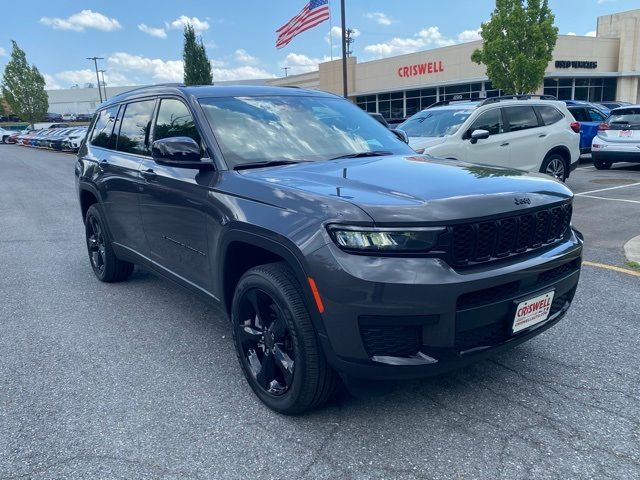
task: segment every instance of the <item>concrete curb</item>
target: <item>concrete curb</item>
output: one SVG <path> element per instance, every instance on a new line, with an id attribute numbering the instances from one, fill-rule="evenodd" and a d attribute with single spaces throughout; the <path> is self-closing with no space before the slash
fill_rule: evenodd
<path id="1" fill-rule="evenodd" d="M 640 263 L 640 235 L 633 238 L 626 243 L 624 247 L 625 254 L 628 260 Z"/>

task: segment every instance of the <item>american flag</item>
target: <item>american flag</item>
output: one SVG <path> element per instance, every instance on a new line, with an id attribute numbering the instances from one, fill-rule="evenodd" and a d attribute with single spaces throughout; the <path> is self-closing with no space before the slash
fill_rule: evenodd
<path id="1" fill-rule="evenodd" d="M 294 37 L 303 32 L 320 24 L 330 18 L 328 0 L 311 0 L 302 10 L 299 14 L 294 17 L 287 23 L 281 27 L 276 32 L 278 35 L 276 46 L 278 49 L 282 48 L 292 41 Z"/>

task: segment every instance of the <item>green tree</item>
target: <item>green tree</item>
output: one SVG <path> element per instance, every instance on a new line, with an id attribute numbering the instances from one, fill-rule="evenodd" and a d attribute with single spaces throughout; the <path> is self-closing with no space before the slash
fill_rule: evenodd
<path id="1" fill-rule="evenodd" d="M 494 87 L 503 90 L 509 94 L 523 94 L 535 92 L 543 82 L 545 70 L 551 60 L 558 34 L 558 29 L 554 24 L 555 17 L 548 5 L 548 0 L 497 0 L 495 9 L 489 21 L 482 24 L 481 33 L 484 42 L 482 48 L 474 50 L 471 59 L 475 62 L 486 66 L 488 76 Z"/>
<path id="2" fill-rule="evenodd" d="M 47 112 L 49 107 L 47 95 L 45 91 L 45 80 L 36 67 L 27 63 L 26 56 L 23 50 L 12 39 L 12 48 L 11 57 L 5 68 L 3 77 L 2 94 L 14 114 L 30 124 L 40 121 Z"/>
<path id="3" fill-rule="evenodd" d="M 197 39 L 192 25 L 186 24 L 184 31 L 184 48 L 183 52 L 184 68 L 184 81 L 185 85 L 209 85 L 213 84 L 211 65 L 207 56 L 205 48 L 201 39 Z"/>

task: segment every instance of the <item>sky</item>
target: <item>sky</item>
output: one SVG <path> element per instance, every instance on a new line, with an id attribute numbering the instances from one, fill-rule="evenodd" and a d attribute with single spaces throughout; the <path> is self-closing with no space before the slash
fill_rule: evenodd
<path id="1" fill-rule="evenodd" d="M 332 30 L 328 22 L 302 34 L 280 51 L 275 48 L 275 30 L 299 12 L 305 4 L 305 0 L 172 0 L 124 0 L 92 1 L 70 0 L 30 0 L 24 5 L 4 6 L 0 21 L 0 74 L 8 61 L 12 39 L 25 51 L 29 62 L 36 65 L 45 76 L 48 88 L 67 88 L 75 84 L 81 86 L 96 81 L 92 63 L 85 58 L 93 56 L 105 57 L 100 62 L 108 86 L 138 85 L 182 81 L 182 33 L 185 22 L 191 23 L 202 40 L 212 63 L 214 81 L 265 78 L 284 76 L 283 66 L 289 67 L 289 75 L 317 69 L 317 63 L 340 56 L 339 0 L 332 0 Z M 438 47 L 477 39 L 480 24 L 488 19 L 495 5 L 493 0 L 346 0 L 347 27 L 355 30 L 353 52 L 359 62 Z M 597 16 L 639 8 L 639 0 L 549 0 L 561 34 L 594 35 Z M 334 36 L 333 51 L 330 46 L 330 30 Z"/>

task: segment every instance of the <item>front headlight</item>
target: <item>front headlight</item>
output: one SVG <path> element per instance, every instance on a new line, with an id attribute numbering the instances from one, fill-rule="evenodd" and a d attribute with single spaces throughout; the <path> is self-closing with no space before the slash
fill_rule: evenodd
<path id="1" fill-rule="evenodd" d="M 386 253 L 414 253 L 427 252 L 437 244 L 440 233 L 445 231 L 444 227 L 387 228 L 359 227 L 353 226 L 331 225 L 328 229 L 335 243 L 342 249 L 352 251 Z"/>

